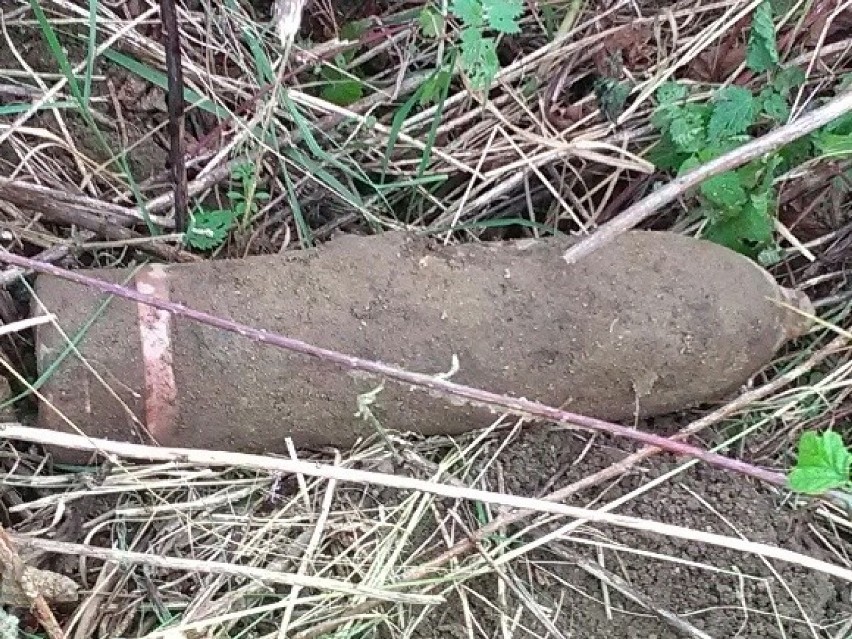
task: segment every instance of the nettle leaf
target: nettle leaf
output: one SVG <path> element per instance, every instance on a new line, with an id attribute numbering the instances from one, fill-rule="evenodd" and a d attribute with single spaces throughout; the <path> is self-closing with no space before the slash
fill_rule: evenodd
<path id="1" fill-rule="evenodd" d="M 668 131 L 673 141 L 683 152 L 690 153 L 698 151 L 705 145 L 706 141 L 704 118 L 701 112 L 696 110 L 683 109 L 678 112 L 669 125 Z"/>
<path id="2" fill-rule="evenodd" d="M 489 27 L 499 32 L 506 34 L 515 34 L 520 32 L 520 26 L 517 19 L 524 13 L 523 0 L 483 0 L 482 5 L 485 19 Z"/>
<path id="3" fill-rule="evenodd" d="M 707 216 L 709 222 L 703 233 L 704 238 L 724 246 L 756 260 L 759 253 L 772 245 L 774 227 L 773 220 L 769 212 L 768 199 L 765 194 L 750 197 L 741 209 L 727 214 L 717 210 L 708 212 Z"/>
<path id="4" fill-rule="evenodd" d="M 729 136 L 743 133 L 753 124 L 756 118 L 756 102 L 753 95 L 748 89 L 737 86 L 728 86 L 718 91 L 715 97 L 714 109 L 708 124 L 708 138 L 713 142 Z"/>
<path id="5" fill-rule="evenodd" d="M 842 115 L 830 122 L 820 129 L 820 131 L 827 131 L 832 133 L 841 135 L 852 134 L 852 112 L 845 113 L 847 114 Z"/>
<path id="6" fill-rule="evenodd" d="M 802 434 L 799 444 L 797 463 L 788 476 L 788 483 L 791 489 L 805 494 L 819 494 L 834 488 L 842 487 L 848 482 L 850 463 L 852 463 L 852 456 L 845 446 L 840 435 L 832 431 L 826 431 L 822 435 L 809 431 Z"/>
<path id="7" fill-rule="evenodd" d="M 438 99 L 452 78 L 451 74 L 447 69 L 443 69 L 428 78 L 421 87 L 421 93 L 418 102 L 421 106 L 426 106 L 432 103 L 437 103 Z"/>
<path id="8" fill-rule="evenodd" d="M 483 6 L 479 0 L 452 0 L 450 7 L 451 12 L 468 27 L 473 27 L 480 28 L 483 24 Z"/>
<path id="9" fill-rule="evenodd" d="M 799 66 L 791 66 L 780 69 L 775 76 L 772 82 L 772 86 L 777 92 L 786 97 L 792 89 L 797 88 L 804 84 L 806 79 L 805 73 Z"/>
<path id="10" fill-rule="evenodd" d="M 683 101 L 688 95 L 688 88 L 680 83 L 669 81 L 660 85 L 656 91 L 656 98 L 661 105 L 669 105 Z"/>
<path id="11" fill-rule="evenodd" d="M 475 88 L 482 89 L 488 87 L 499 69 L 499 60 L 497 56 L 495 39 L 483 37 L 479 30 L 471 28 L 467 28 L 462 31 L 461 38 L 461 61 L 470 76 L 471 81 Z"/>
<path id="12" fill-rule="evenodd" d="M 770 87 L 765 87 L 761 92 L 759 98 L 762 112 L 768 117 L 779 122 L 786 121 L 790 115 L 790 108 L 785 97 Z"/>
<path id="13" fill-rule="evenodd" d="M 361 83 L 355 80 L 349 79 L 345 79 L 331 82 L 323 86 L 321 93 L 321 97 L 327 101 L 340 106 L 347 106 L 356 102 L 363 97 L 363 88 Z"/>
<path id="14" fill-rule="evenodd" d="M 218 247 L 224 242 L 233 225 L 237 215 L 237 211 L 222 209 L 220 210 L 201 210 L 193 215 L 185 235 L 186 242 L 191 246 L 199 250 L 210 250 Z"/>
<path id="15" fill-rule="evenodd" d="M 652 163 L 657 169 L 665 171 L 674 170 L 681 166 L 687 156 L 676 146 L 667 133 L 662 135 L 659 141 L 648 151 L 646 159 Z"/>
<path id="16" fill-rule="evenodd" d="M 633 87 L 628 82 L 621 82 L 613 78 L 601 78 L 595 84 L 595 92 L 599 108 L 610 121 L 615 122 L 624 109 L 624 107 Z"/>
<path id="17" fill-rule="evenodd" d="M 852 135 L 848 134 L 844 135 L 840 135 L 824 132 L 820 132 L 813 136 L 814 145 L 818 150 L 820 154 L 829 156 L 846 155 L 852 153 Z"/>
<path id="18" fill-rule="evenodd" d="M 732 170 L 710 178 L 706 180 L 700 185 L 699 189 L 702 194 L 708 201 L 717 206 L 729 209 L 737 209 L 743 206 L 746 202 L 748 197 L 742 184 L 740 176 Z"/>
<path id="19" fill-rule="evenodd" d="M 695 155 L 690 155 L 684 160 L 678 168 L 677 172 L 677 176 L 679 177 L 700 166 L 702 163 L 699 158 Z"/>
<path id="20" fill-rule="evenodd" d="M 784 146 L 778 151 L 778 155 L 782 160 L 780 167 L 784 170 L 788 170 L 804 162 L 811 157 L 814 144 L 811 136 L 806 136 L 793 141 Z"/>
<path id="21" fill-rule="evenodd" d="M 773 16 L 772 6 L 769 0 L 764 0 L 755 10 L 752 20 L 752 24 L 749 39 L 746 60 L 749 68 L 758 73 L 766 71 L 776 66 L 779 60 Z"/>

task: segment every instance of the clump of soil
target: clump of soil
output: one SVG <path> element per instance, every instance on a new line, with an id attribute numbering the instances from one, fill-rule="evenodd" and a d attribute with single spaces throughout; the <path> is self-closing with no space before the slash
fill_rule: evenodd
<path id="1" fill-rule="evenodd" d="M 658 606 L 676 614 L 715 639 L 735 637 L 746 639 L 796 639 L 816 636 L 809 627 L 824 628 L 851 612 L 848 584 L 829 576 L 790 564 L 709 545 L 593 523 L 547 543 L 511 563 L 510 577 L 522 585 L 564 636 L 591 639 L 673 639 L 685 636 L 644 608 L 609 587 L 609 618 L 600 581 L 571 561 L 575 556 L 597 563 L 597 547 L 590 542 L 621 546 L 620 551 L 609 547 L 601 550 L 605 568 L 623 579 Z M 826 549 L 798 532 L 804 528 L 789 508 L 779 506 L 780 496 L 747 479 L 699 464 L 626 503 L 613 512 L 775 545 L 831 562 L 837 562 Z M 548 480 L 559 474 L 557 488 L 589 475 L 626 456 L 629 446 L 611 442 L 586 448 L 586 439 L 573 432 L 534 428 L 523 433 L 500 455 L 500 475 L 508 493 L 539 496 Z M 433 610 L 420 624 L 418 637 L 468 637 L 465 620 L 472 618 L 483 628 L 483 636 L 498 636 L 501 610 L 510 620 L 522 605 L 509 588 L 499 595 L 496 575 L 473 579 L 466 585 L 481 596 L 468 595 L 469 618 L 457 595 L 451 593 L 448 605 Z M 675 461 L 660 457 L 608 486 L 576 495 L 570 504 L 598 508 L 676 467 Z M 525 609 L 517 636 L 548 636 L 545 628 Z M 526 543 L 569 522 L 562 518 L 522 537 Z M 506 532 L 518 531 L 527 521 Z"/>

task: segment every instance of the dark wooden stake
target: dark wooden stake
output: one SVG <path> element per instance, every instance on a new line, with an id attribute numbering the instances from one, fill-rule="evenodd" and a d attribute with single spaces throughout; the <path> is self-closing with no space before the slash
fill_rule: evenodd
<path id="1" fill-rule="evenodd" d="M 180 233 L 186 230 L 188 204 L 187 181 L 185 164 L 184 137 L 185 124 L 184 119 L 184 103 L 183 96 L 184 84 L 182 74 L 180 32 L 178 26 L 176 0 L 160 0 L 161 19 L 166 35 L 166 58 L 168 82 L 168 105 L 170 144 L 170 161 L 174 186 L 175 230 Z"/>

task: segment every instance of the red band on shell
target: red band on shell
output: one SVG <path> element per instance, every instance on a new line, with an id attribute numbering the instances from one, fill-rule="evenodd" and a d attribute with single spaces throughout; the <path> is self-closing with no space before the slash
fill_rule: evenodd
<path id="1" fill-rule="evenodd" d="M 145 408 L 147 429 L 156 442 L 163 444 L 176 424 L 177 412 L 177 391 L 173 368 L 173 354 L 171 338 L 171 313 L 140 303 L 137 303 L 145 380 Z M 135 286 L 140 293 L 155 296 L 164 300 L 169 300 L 168 274 L 162 265 L 152 265 L 141 268 L 135 279 Z"/>

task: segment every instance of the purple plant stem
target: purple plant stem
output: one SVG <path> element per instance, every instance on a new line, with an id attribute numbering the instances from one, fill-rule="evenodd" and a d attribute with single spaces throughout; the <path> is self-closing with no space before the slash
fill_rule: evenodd
<path id="1" fill-rule="evenodd" d="M 572 425 L 621 437 L 646 444 L 677 455 L 696 458 L 706 463 L 777 485 L 786 485 L 785 475 L 730 458 L 698 447 L 644 431 L 569 412 L 523 398 L 514 398 L 452 382 L 429 375 L 411 372 L 378 362 L 319 347 L 276 333 L 256 328 L 144 294 L 121 285 L 103 281 L 32 259 L 4 252 L 0 254 L 0 261 L 39 272 L 45 273 L 120 297 L 167 311 L 175 315 L 238 334 L 256 341 L 313 357 L 352 370 L 362 371 L 451 396 L 463 398 L 475 405 L 483 405 L 490 408 L 498 407 L 512 413 Z"/>

